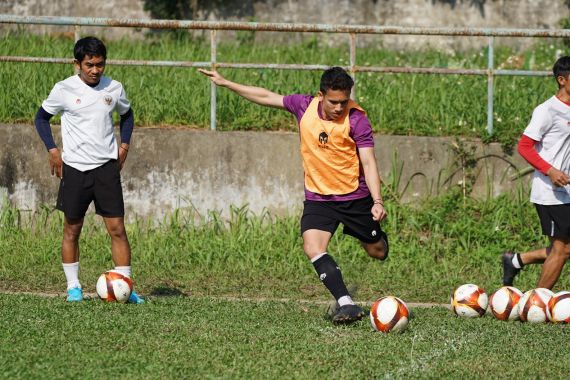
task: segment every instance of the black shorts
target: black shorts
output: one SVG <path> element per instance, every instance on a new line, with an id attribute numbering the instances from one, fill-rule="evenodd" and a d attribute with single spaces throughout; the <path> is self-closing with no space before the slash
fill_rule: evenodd
<path id="1" fill-rule="evenodd" d="M 104 217 L 124 217 L 124 206 L 119 165 L 117 160 L 111 160 L 103 165 L 94 169 L 83 172 L 65 164 L 63 166 L 63 177 L 60 184 L 56 208 L 64 212 L 65 216 L 71 219 L 78 219 L 83 218 L 91 202 L 94 201 L 96 213 Z"/>
<path id="2" fill-rule="evenodd" d="M 570 204 L 548 205 L 535 204 L 536 209 L 539 217 L 542 229 L 544 235 L 557 238 L 566 238 L 570 237 Z"/>
<path id="3" fill-rule="evenodd" d="M 340 222 L 344 225 L 343 233 L 354 237 L 365 243 L 375 243 L 383 238 L 387 241 L 387 236 L 382 230 L 378 221 L 374 221 L 372 217 L 371 210 L 373 203 L 371 196 L 361 199 L 346 201 L 315 201 L 305 200 L 303 214 L 301 220 L 301 234 L 310 229 L 325 231 L 334 234 Z"/>

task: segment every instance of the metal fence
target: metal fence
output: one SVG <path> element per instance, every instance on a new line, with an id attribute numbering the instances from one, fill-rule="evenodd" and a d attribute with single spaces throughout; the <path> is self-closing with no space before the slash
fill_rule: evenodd
<path id="1" fill-rule="evenodd" d="M 166 29 L 210 30 L 210 61 L 201 62 L 195 61 L 163 61 L 107 60 L 110 65 L 155 66 L 208 68 L 311 70 L 326 70 L 328 65 L 306 64 L 234 63 L 217 61 L 217 30 L 334 33 L 348 35 L 349 45 L 349 65 L 344 67 L 351 74 L 355 81 L 352 97 L 356 97 L 358 73 L 372 72 L 377 73 L 477 75 L 487 77 L 487 133 L 493 134 L 493 118 L 494 76 L 547 76 L 552 74 L 548 71 L 504 70 L 494 68 L 494 37 L 539 37 L 566 38 L 570 37 L 570 30 L 518 29 L 410 27 L 390 26 L 275 23 L 172 20 L 127 19 L 39 16 L 20 16 L 0 14 L 0 23 L 9 24 L 24 24 L 74 26 L 76 40 L 80 38 L 82 26 Z M 488 37 L 487 67 L 479 69 L 464 69 L 442 68 L 358 66 L 356 60 L 357 36 L 362 34 L 375 35 L 411 35 L 436 36 Z M 9 62 L 25 62 L 70 64 L 72 59 L 62 58 L 16 56 L 0 56 L 0 61 Z M 216 86 L 211 83 L 211 117 L 210 128 L 216 130 Z"/>

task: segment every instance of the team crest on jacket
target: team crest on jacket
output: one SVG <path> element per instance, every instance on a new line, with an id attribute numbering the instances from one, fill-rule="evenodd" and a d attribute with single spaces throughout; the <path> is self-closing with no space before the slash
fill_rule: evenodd
<path id="1" fill-rule="evenodd" d="M 81 99 L 79 98 L 77 98 L 75 102 L 77 104 L 81 104 Z"/>
<path id="2" fill-rule="evenodd" d="M 112 101 L 112 97 L 108 95 L 104 97 L 104 100 L 105 104 L 110 105 L 111 105 Z"/>

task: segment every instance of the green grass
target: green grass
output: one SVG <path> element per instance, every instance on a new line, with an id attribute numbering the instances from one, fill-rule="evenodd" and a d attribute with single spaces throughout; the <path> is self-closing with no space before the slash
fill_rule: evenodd
<path id="1" fill-rule="evenodd" d="M 456 318 L 446 308 L 414 309 L 414 317 L 404 333 L 384 335 L 373 331 L 367 320 L 345 327 L 334 326 L 324 318 L 324 307 L 295 302 L 262 302 L 232 301 L 190 297 L 157 297 L 143 306 L 108 304 L 99 301 L 87 301 L 80 304 L 68 304 L 61 298 L 46 298 L 30 296 L 0 295 L 0 323 L 7 328 L 0 329 L 0 358 L 3 364 L 0 368 L 0 377 L 17 379 L 100 378 L 148 379 L 167 378 L 248 378 L 265 379 L 288 378 L 475 378 L 565 378 L 570 354 L 566 348 L 570 332 L 569 327 L 557 325 L 535 325 L 497 321 L 489 316 L 473 320 Z"/>
<path id="2" fill-rule="evenodd" d="M 358 100 L 367 111 L 376 131 L 388 134 L 440 136 L 457 135 L 488 138 L 486 134 L 486 77 L 462 76 L 383 74 L 362 73 L 358 75 Z M 119 67 L 108 66 L 107 74 L 123 82 L 133 105 L 138 125 L 185 125 L 201 128 L 209 127 L 209 81 L 194 69 L 186 68 Z M 32 122 L 35 112 L 54 84 L 73 73 L 71 66 L 4 62 L 0 66 L 0 90 L 5 95 L 0 98 L 0 122 Z M 553 78 L 511 77 L 496 77 L 495 82 L 495 135 L 492 139 L 507 144 L 513 143 L 528 122 L 534 107 L 552 95 L 556 89 Z M 218 62 L 292 63 L 348 65 L 348 50 L 346 46 L 329 47 L 321 45 L 313 38 L 293 46 L 220 43 L 218 50 Z M 108 42 L 109 59 L 209 61 L 209 45 L 200 39 L 152 37 L 142 41 L 121 40 Z M 395 52 L 380 48 L 363 48 L 358 50 L 357 63 L 361 65 L 455 68 L 486 68 L 486 49 L 451 54 L 437 51 Z M 225 89 L 218 90 L 218 126 L 220 130 L 295 130 L 295 120 L 288 113 L 251 104 Z M 313 93 L 317 92 L 320 73 L 280 70 L 237 70 L 223 69 L 223 73 L 229 78 L 240 82 L 266 87 L 280 93 Z M 14 55 L 71 57 L 73 41 L 63 37 L 42 37 L 19 33 L 5 33 L 0 39 L 0 55 Z M 532 70 L 550 70 L 555 59 L 557 49 L 566 49 L 560 40 L 537 40 L 537 44 L 527 51 L 520 52 L 498 47 L 495 53 L 497 68 Z M 508 63 L 511 56 L 520 57 L 517 64 Z"/>

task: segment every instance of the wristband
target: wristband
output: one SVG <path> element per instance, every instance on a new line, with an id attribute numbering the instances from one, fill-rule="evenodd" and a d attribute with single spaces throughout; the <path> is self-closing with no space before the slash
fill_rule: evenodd
<path id="1" fill-rule="evenodd" d="M 373 202 L 373 204 L 378 204 L 382 206 L 384 206 L 384 205 L 381 199 L 375 199 Z"/>
<path id="2" fill-rule="evenodd" d="M 129 149 L 126 147 L 122 145 L 119 146 L 121 147 L 118 147 L 128 152 Z"/>

